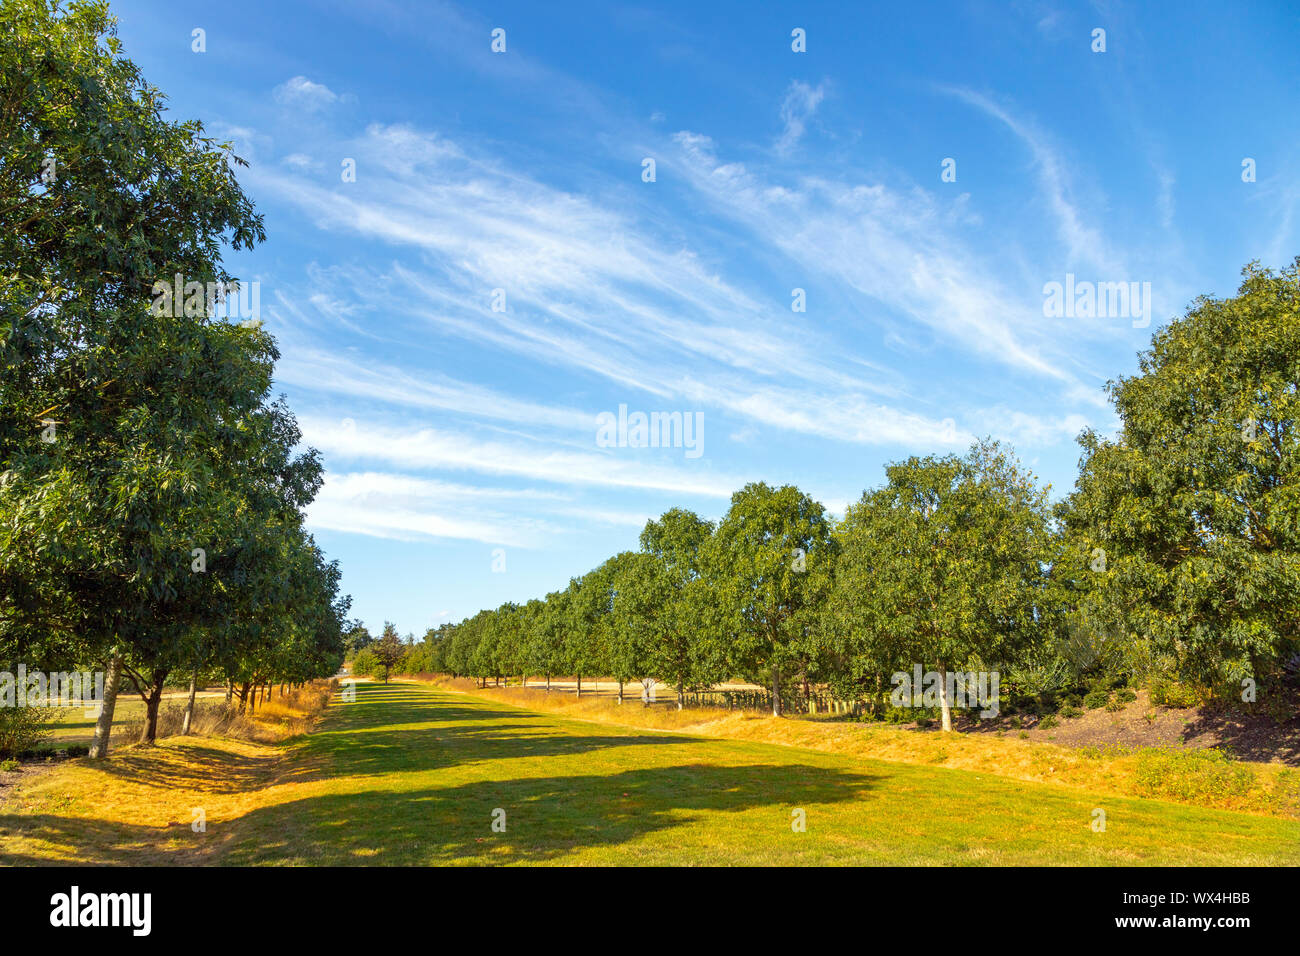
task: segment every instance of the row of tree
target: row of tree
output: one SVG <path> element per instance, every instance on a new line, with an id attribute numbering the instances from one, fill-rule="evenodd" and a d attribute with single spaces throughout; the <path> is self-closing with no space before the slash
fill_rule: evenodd
<path id="1" fill-rule="evenodd" d="M 334 673 L 341 662 L 347 599 L 338 595 L 339 573 L 303 528 L 303 510 L 322 485 L 322 467 L 315 451 L 295 452 L 301 436 L 289 408 L 270 397 L 277 346 L 256 322 L 232 322 L 219 297 L 195 292 L 200 307 L 173 316 L 151 308 L 154 283 L 180 274 L 190 290 L 225 289 L 235 280 L 222 268 L 221 248 L 248 249 L 264 238 L 262 219 L 237 183 L 232 148 L 205 136 L 202 124 L 165 119 L 161 96 L 123 55 L 106 3 L 58 4 L 44 0 L 5 0 L 0 41 L 0 668 L 18 661 L 52 672 L 87 665 L 106 671 L 106 694 L 91 754 L 105 754 L 118 688 L 127 680 L 146 702 L 145 741 L 154 740 L 163 688 L 178 673 L 194 685 L 219 674 L 246 704 L 251 689 L 269 682 L 297 682 Z"/>
<path id="2" fill-rule="evenodd" d="M 1236 298 L 1198 300 L 1186 315 L 1156 334 L 1135 375 L 1108 386 L 1123 427 L 1113 440 L 1085 431 L 1080 475 L 1074 491 L 1056 505 L 1003 445 L 981 441 L 965 455 L 916 457 L 887 466 L 884 485 L 866 492 L 838 523 L 797 487 L 753 483 L 735 493 L 717 524 L 677 508 L 646 524 L 638 550 L 621 553 L 542 600 L 508 604 L 434 630 L 390 667 L 479 677 L 578 675 L 606 675 L 624 681 L 666 682 L 682 695 L 732 677 L 769 685 L 776 714 L 784 698 L 819 683 L 852 700 L 888 695 L 891 674 L 921 665 L 947 687 L 947 671 L 999 670 L 1009 690 L 1033 691 L 1055 674 L 1058 684 L 1122 675 L 1138 681 L 1177 679 L 1224 700 L 1253 702 L 1258 692 L 1295 703 L 1300 647 L 1300 265 L 1299 260 L 1279 275 L 1250 264 Z M 940 700 L 944 729 L 951 728 L 950 700 Z"/>

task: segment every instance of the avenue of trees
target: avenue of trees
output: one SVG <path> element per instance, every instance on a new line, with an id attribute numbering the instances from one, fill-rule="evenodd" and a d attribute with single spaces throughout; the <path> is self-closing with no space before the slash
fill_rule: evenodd
<path id="1" fill-rule="evenodd" d="M 238 156 L 206 135 L 200 123 L 166 119 L 161 95 L 122 54 L 106 4 L 6 0 L 0 39 L 0 669 L 102 670 L 107 682 L 91 755 L 105 754 L 117 695 L 123 689 L 138 694 L 147 706 L 143 740 L 152 742 L 165 684 L 195 685 L 217 678 L 246 706 L 259 687 L 332 675 L 343 659 L 346 598 L 339 595 L 339 573 L 303 528 L 303 512 L 323 482 L 316 451 L 296 452 L 301 435 L 289 409 L 270 395 L 277 345 L 255 322 L 232 322 L 212 288 L 234 288 L 220 258 L 222 248 L 249 249 L 264 239 L 262 219 L 235 179 Z M 179 275 L 196 290 L 174 316 L 152 308 L 156 283 Z"/>
<path id="2" fill-rule="evenodd" d="M 717 525 L 677 508 L 646 524 L 636 551 L 620 553 L 541 600 L 510 604 L 431 631 L 392 667 L 406 673 L 437 672 L 488 680 L 571 677 L 611 677 L 623 681 L 662 682 L 678 696 L 734 678 L 770 687 L 774 713 L 816 684 L 845 699 L 887 703 L 894 672 L 1000 671 L 1004 698 L 1067 699 L 1135 685 L 1279 713 L 1296 704 L 1300 665 L 1300 272 L 1299 260 L 1279 274 L 1249 265 L 1236 298 L 1198 300 L 1185 315 L 1157 333 L 1136 374 L 1108 386 L 1123 427 L 1111 441 L 1086 432 L 1077 487 L 1057 506 L 1004 445 L 981 441 L 963 456 L 919 456 L 887 466 L 884 483 L 866 492 L 838 523 L 800 489 L 753 483 L 736 492 Z M 936 709 L 946 730 L 951 726 L 951 703 L 943 698 Z"/>

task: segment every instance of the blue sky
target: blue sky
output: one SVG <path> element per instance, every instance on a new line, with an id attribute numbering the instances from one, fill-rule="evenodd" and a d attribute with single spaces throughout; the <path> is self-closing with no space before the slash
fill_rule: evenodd
<path id="1" fill-rule="evenodd" d="M 1005 438 L 1059 498 L 1073 482 L 1080 428 L 1115 429 L 1102 386 L 1133 369 L 1152 332 L 1201 294 L 1232 295 L 1247 260 L 1278 267 L 1300 253 L 1300 13 L 1290 4 L 1071 4 L 831 5 L 531 3 L 277 2 L 114 4 L 126 50 L 182 117 L 198 117 L 252 163 L 240 178 L 266 219 L 268 242 L 227 262 L 240 279 L 259 282 L 261 318 L 283 349 L 277 379 L 329 473 L 309 520 L 319 542 L 341 565 L 356 617 L 416 633 L 506 601 L 541 596 L 635 542 L 644 520 L 676 505 L 718 518 L 731 492 L 749 480 L 797 484 L 836 512 L 882 479 L 884 463 L 916 453 L 962 451 L 975 435 Z M 612 447 L 597 440 L 597 417 L 678 411 L 704 423 L 699 448 Z M 1138 314 L 1045 316 L 1044 286 L 1073 280 L 1150 288 L 1150 326 Z M 794 29 L 806 31 L 806 53 L 791 50 Z M 505 52 L 490 49 L 496 28 L 505 30 Z M 192 51 L 194 29 L 203 29 L 206 52 Z M 955 160 L 955 182 L 942 179 L 944 159 Z"/>

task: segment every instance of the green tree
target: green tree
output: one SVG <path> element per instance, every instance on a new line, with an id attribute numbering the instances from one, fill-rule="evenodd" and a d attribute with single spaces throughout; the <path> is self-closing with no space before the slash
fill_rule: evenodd
<path id="1" fill-rule="evenodd" d="M 1155 334 L 1136 375 L 1113 381 L 1107 389 L 1123 426 L 1114 441 L 1086 431 L 1078 486 L 1062 510 L 1072 542 L 1093 573 L 1087 576 L 1142 661 L 1175 677 L 1211 686 L 1229 685 L 1235 698 L 1248 678 L 1277 687 L 1286 661 L 1300 650 L 1300 258 L 1278 274 L 1252 263 L 1245 268 L 1237 296 L 1225 299 L 1199 298 L 1185 315 Z"/>
<path id="2" fill-rule="evenodd" d="M 678 710 L 684 706 L 685 689 L 711 684 L 722 678 L 726 659 L 725 648 L 708 625 L 711 611 L 717 604 L 702 576 L 704 549 L 714 531 L 714 525 L 687 510 L 674 508 L 647 523 L 640 536 L 641 550 L 646 559 L 632 563 L 625 585 L 627 593 L 622 605 L 640 618 L 636 625 L 644 652 L 640 664 L 648 675 L 670 682 L 676 689 Z"/>
<path id="3" fill-rule="evenodd" d="M 529 662 L 528 670 L 542 674 L 546 679 L 546 688 L 549 693 L 551 678 L 563 672 L 565 665 L 564 638 L 568 624 L 568 596 L 566 592 L 553 592 L 547 595 L 529 633 L 526 654 Z"/>
<path id="4" fill-rule="evenodd" d="M 952 730 L 949 671 L 989 667 L 1010 660 L 1040 639 L 1051 624 L 1050 572 L 1058 557 L 1059 543 L 1052 530 L 1047 495 L 1001 445 L 979 442 L 966 456 L 916 457 L 888 466 L 886 486 L 868 493 L 849 509 L 838 535 L 841 547 L 828 613 L 841 631 L 856 635 L 847 655 L 864 663 L 855 673 L 860 678 L 879 666 L 909 672 L 914 664 L 938 673 L 943 730 Z"/>
<path id="5" fill-rule="evenodd" d="M 0 32 L 0 450 L 0 642 L 16 655 L 62 640 L 107 664 L 106 700 L 91 753 L 104 754 L 119 680 L 126 673 L 149 705 L 145 736 L 152 740 L 162 686 L 172 666 L 196 667 L 213 654 L 194 635 L 234 601 L 260 602 L 262 592 L 228 573 L 245 534 L 293 534 L 290 523 L 272 531 L 275 510 L 301 507 L 319 484 L 319 467 L 310 454 L 289 466 L 280 451 L 299 438 L 287 412 L 263 402 L 276 353 L 267 335 L 213 319 L 217 297 L 232 279 L 220 266 L 221 245 L 246 248 L 263 238 L 262 221 L 236 182 L 231 148 L 205 137 L 201 124 L 164 119 L 161 97 L 122 54 L 105 4 L 14 0 L 5 6 L 6 29 Z M 157 282 L 178 275 L 199 289 L 183 316 L 155 316 L 146 306 Z M 211 551 L 222 575 L 195 570 L 196 548 Z M 221 634 L 246 638 L 249 631 L 220 626 Z"/>
<path id="6" fill-rule="evenodd" d="M 706 588 L 696 587 L 696 607 L 709 604 L 718 609 L 717 620 L 710 628 L 714 640 L 728 643 L 732 664 L 753 680 L 766 673 L 770 681 L 774 716 L 782 715 L 782 670 L 805 674 L 815 655 L 815 617 L 828 589 L 836 547 L 823 506 L 789 484 L 775 489 L 761 482 L 750 484 L 733 494 L 729 510 L 708 542 L 703 563 Z"/>
<path id="7" fill-rule="evenodd" d="M 564 656 L 568 667 L 576 676 L 577 696 L 581 696 L 583 675 L 590 674 L 598 678 L 601 672 L 607 669 L 607 652 L 609 640 L 610 583 L 608 565 L 603 565 L 578 578 L 572 579 L 568 590 L 568 624 L 563 637 Z"/>
<path id="8" fill-rule="evenodd" d="M 371 647 L 377 661 L 382 670 L 384 682 L 388 682 L 389 672 L 400 663 L 404 656 L 406 651 L 395 625 L 390 622 L 385 622 L 381 636 Z"/>
<path id="9" fill-rule="evenodd" d="M 350 659 L 362 649 L 373 643 L 375 639 L 361 621 L 349 622 L 344 634 L 346 656 Z"/>

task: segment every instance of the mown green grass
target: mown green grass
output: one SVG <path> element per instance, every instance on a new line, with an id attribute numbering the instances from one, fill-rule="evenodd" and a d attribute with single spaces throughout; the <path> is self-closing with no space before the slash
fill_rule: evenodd
<path id="1" fill-rule="evenodd" d="M 231 864 L 430 864 L 481 863 L 710 865 L 715 864 L 900 864 L 1263 865 L 1300 863 L 1300 822 L 1094 793 L 959 770 L 859 759 L 798 748 L 633 730 L 549 715 L 420 685 L 361 685 L 355 703 L 333 705 L 319 730 L 291 745 L 287 775 L 268 791 L 267 801 L 234 819 L 219 859 Z M 807 832 L 794 832 L 790 823 L 796 807 L 806 814 Z M 1094 832 L 1091 825 L 1097 808 L 1106 811 L 1106 832 Z M 505 810 L 506 832 L 490 827 L 497 808 Z"/>
<path id="2" fill-rule="evenodd" d="M 88 745 L 92 742 L 96 717 L 88 714 L 86 708 L 81 706 L 66 706 L 58 708 L 55 718 L 45 726 L 51 735 L 40 745 L 40 749 L 55 749 L 73 744 Z M 143 701 L 123 695 L 117 700 L 114 712 L 114 734 L 120 733 L 127 723 L 143 720 L 146 712 Z"/>

